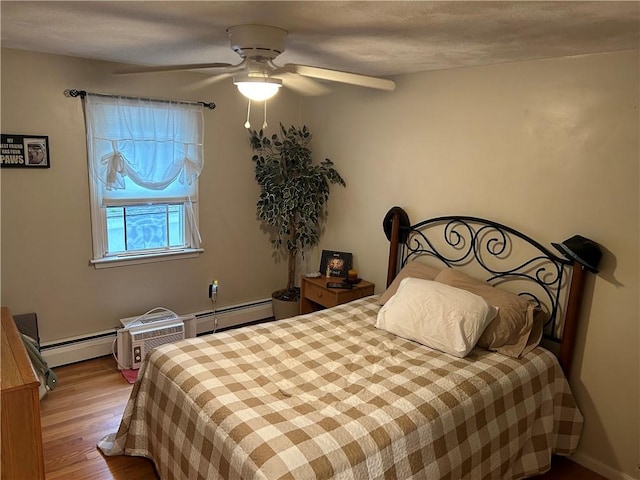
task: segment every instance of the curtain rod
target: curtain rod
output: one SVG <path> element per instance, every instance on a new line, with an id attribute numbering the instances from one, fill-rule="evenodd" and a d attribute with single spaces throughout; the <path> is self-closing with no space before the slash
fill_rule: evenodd
<path id="1" fill-rule="evenodd" d="M 72 89 L 68 89 L 63 92 L 66 97 L 81 97 L 83 100 L 87 94 L 104 97 L 115 98 L 121 98 L 134 100 L 138 99 L 143 100 L 170 103 L 172 102 L 193 105 L 199 105 L 212 110 L 216 108 L 215 102 L 207 102 L 199 101 L 195 102 L 187 101 L 181 101 L 161 99 L 146 98 L 120 95 L 97 93 L 89 92 L 82 90 Z"/>

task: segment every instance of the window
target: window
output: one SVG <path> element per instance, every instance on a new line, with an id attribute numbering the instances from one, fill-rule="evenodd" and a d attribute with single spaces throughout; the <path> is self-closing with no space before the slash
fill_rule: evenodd
<path id="1" fill-rule="evenodd" d="M 203 120 L 202 107 L 190 104 L 104 96 L 87 94 L 85 100 L 94 258 L 95 266 L 145 261 L 177 255 L 196 254 L 201 251 L 197 209 L 198 195 L 198 178 L 203 166 Z"/>
<path id="2" fill-rule="evenodd" d="M 107 250 L 115 254 L 161 248 L 172 247 L 185 247 L 185 237 L 184 206 L 180 204 L 160 204 L 154 203 L 147 205 L 136 205 L 112 207 L 106 207 Z"/>

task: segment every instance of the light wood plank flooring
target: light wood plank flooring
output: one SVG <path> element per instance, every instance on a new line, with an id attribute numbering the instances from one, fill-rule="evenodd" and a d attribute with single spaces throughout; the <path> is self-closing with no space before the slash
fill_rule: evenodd
<path id="1" fill-rule="evenodd" d="M 158 479 L 152 461 L 142 458 L 121 456 L 115 457 L 104 457 L 96 447 L 96 443 L 106 434 L 116 431 L 132 387 L 124 380 L 111 357 L 104 357 L 54 369 L 60 379 L 57 388 L 45 396 L 41 403 L 42 424 L 46 479 L 51 480 L 153 480 Z M 560 458 L 554 459 L 552 470 L 544 475 L 536 477 L 536 480 L 606 480 L 569 460 Z"/>

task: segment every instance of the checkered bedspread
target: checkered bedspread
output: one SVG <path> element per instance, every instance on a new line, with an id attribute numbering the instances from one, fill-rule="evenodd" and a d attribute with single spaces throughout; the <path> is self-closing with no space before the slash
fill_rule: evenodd
<path id="1" fill-rule="evenodd" d="M 464 360 L 443 354 L 373 327 L 379 307 L 374 296 L 321 312 L 164 345 L 154 350 L 148 357 L 135 384 L 118 432 L 107 436 L 97 445 L 107 455 L 134 455 L 152 458 L 162 479 L 462 479 L 518 479 L 548 470 L 551 453 L 568 454 L 576 448 L 583 422 L 556 358 L 541 347 L 520 360 L 476 349 Z"/>

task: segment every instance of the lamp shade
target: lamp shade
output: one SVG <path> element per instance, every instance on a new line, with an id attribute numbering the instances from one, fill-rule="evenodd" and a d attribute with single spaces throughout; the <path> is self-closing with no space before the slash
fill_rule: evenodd
<path id="1" fill-rule="evenodd" d="M 560 243 L 552 243 L 552 245 L 565 255 L 568 259 L 576 261 L 594 273 L 598 273 L 597 267 L 602 256 L 601 250 L 598 244 L 580 235 L 575 235 Z"/>
<path id="2" fill-rule="evenodd" d="M 282 82 L 280 80 L 267 77 L 254 77 L 244 76 L 246 77 L 234 78 L 234 83 L 242 94 L 251 100 L 258 101 L 264 101 L 274 96 L 282 86 Z"/>

